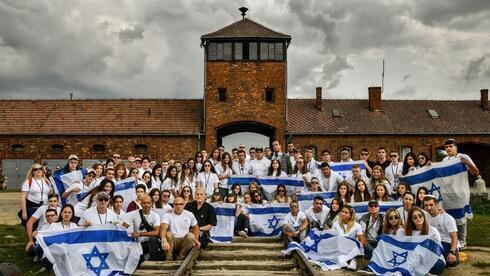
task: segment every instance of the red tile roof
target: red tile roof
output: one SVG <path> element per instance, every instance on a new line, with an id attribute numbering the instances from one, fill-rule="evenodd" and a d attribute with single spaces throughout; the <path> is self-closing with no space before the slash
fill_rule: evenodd
<path id="1" fill-rule="evenodd" d="M 289 41 L 291 40 L 291 36 L 286 34 L 280 33 L 275 31 L 247 18 L 245 18 L 214 32 L 206 34 L 201 36 L 201 40 L 216 38 L 272 38 L 285 39 Z"/>
<path id="2" fill-rule="evenodd" d="M 480 106 L 480 101 L 446 101 L 424 100 L 382 100 L 382 111 L 369 112 L 367 100 L 326 99 L 322 101 L 322 112 L 315 108 L 315 99 L 288 99 L 289 130 L 291 134 L 362 134 L 440 134 L 490 134 L 490 111 L 484 111 Z M 435 109 L 440 117 L 435 120 L 429 116 L 428 109 Z M 332 109 L 337 109 L 342 117 L 333 118 L 332 114 Z"/>
<path id="3" fill-rule="evenodd" d="M 179 135 L 200 133 L 202 120 L 202 100 L 176 99 L 89 99 L 85 100 L 0 100 L 0 134 L 80 134 L 84 135 L 99 134 L 175 134 Z"/>

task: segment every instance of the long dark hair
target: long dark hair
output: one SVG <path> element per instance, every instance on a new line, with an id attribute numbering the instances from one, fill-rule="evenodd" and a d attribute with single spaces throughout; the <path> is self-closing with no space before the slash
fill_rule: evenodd
<path id="1" fill-rule="evenodd" d="M 200 172 L 204 172 L 204 168 L 206 163 L 210 164 L 211 166 L 210 170 L 211 172 L 216 174 L 216 170 L 215 170 L 214 166 L 211 161 L 207 159 L 208 160 L 203 161 L 202 166 Z"/>
<path id="2" fill-rule="evenodd" d="M 162 163 L 157 163 L 153 168 L 151 174 L 152 177 L 156 178 L 156 170 L 158 169 L 162 169 L 162 171 L 160 175 L 158 177 L 162 183 L 164 181 L 163 174 L 163 168 L 161 164 Z"/>
<path id="3" fill-rule="evenodd" d="M 277 159 L 271 161 L 271 164 L 268 170 L 268 174 L 266 175 L 271 176 L 273 176 L 273 164 L 274 162 L 278 162 L 279 166 L 277 171 L 276 176 L 280 176 L 281 172 L 281 162 Z"/>
<path id="4" fill-rule="evenodd" d="M 224 152 L 221 157 L 220 163 L 223 170 L 227 170 L 225 169 L 230 168 L 232 167 L 232 159 L 230 153 L 226 152 Z M 224 161 L 226 156 L 230 157 L 229 158 L 229 162 L 228 163 L 224 163 L 226 162 Z"/>
<path id="5" fill-rule="evenodd" d="M 88 208 L 92 205 L 94 197 L 100 192 L 105 190 L 104 189 L 104 188 L 107 183 L 110 183 L 112 187 L 110 194 L 109 193 L 110 198 L 113 198 L 115 190 L 115 185 L 113 181 L 109 179 L 105 178 L 104 178 L 96 188 L 92 189 L 89 193 L 85 195 L 83 199 L 84 199 L 87 197 L 89 197 Z"/>
<path id="6" fill-rule="evenodd" d="M 415 203 L 416 206 L 422 208 L 423 204 L 423 200 L 419 199 L 419 195 L 418 197 L 420 191 L 423 190 L 425 191 L 425 195 L 429 195 L 430 194 L 428 188 L 424 187 L 426 186 L 423 186 L 419 187 L 416 194 Z"/>
<path id="7" fill-rule="evenodd" d="M 339 209 L 336 211 L 332 211 L 334 210 L 330 207 L 329 215 L 328 217 L 333 219 L 336 216 L 342 211 L 344 204 L 342 199 L 338 197 L 336 197 L 332 199 L 331 203 L 335 202 L 334 201 L 339 205 Z"/>
<path id="8" fill-rule="evenodd" d="M 307 173 L 307 169 L 304 158 L 300 157 L 296 160 L 296 162 L 293 170 L 293 174 L 297 174 L 298 170 L 297 163 L 300 159 L 303 160 L 303 167 L 300 172 L 302 173 L 300 174 L 305 174 Z"/>
<path id="9" fill-rule="evenodd" d="M 72 213 L 72 215 L 70 219 L 70 222 L 73 222 L 74 221 L 75 213 L 73 205 L 69 204 L 65 204 L 61 209 L 57 222 L 62 222 L 62 214 L 64 209 L 67 208 L 71 209 Z"/>
<path id="10" fill-rule="evenodd" d="M 371 195 L 368 190 L 368 187 L 365 181 L 361 179 L 360 179 L 356 181 L 354 191 L 354 202 L 368 201 L 371 200 Z M 364 184 L 365 188 L 362 194 L 358 187 L 358 185 L 361 181 Z"/>
<path id="11" fill-rule="evenodd" d="M 161 195 L 162 194 L 160 190 L 158 189 L 160 188 L 153 188 L 149 193 L 149 195 L 151 198 L 153 202 L 153 197 L 158 191 L 159 197 L 158 199 L 155 203 L 154 201 L 155 207 L 156 208 L 162 208 Z"/>
<path id="12" fill-rule="evenodd" d="M 406 236 L 412 236 L 414 230 L 415 232 L 416 228 L 416 227 L 412 217 L 414 212 L 419 212 L 424 218 L 424 222 L 422 226 L 422 228 L 420 232 L 420 235 L 427 235 L 429 230 L 429 226 L 427 220 L 424 213 L 422 209 L 416 206 L 415 206 L 410 209 L 408 213 L 407 224 L 405 228 L 405 232 Z"/>
<path id="13" fill-rule="evenodd" d="M 413 167 L 418 167 L 418 161 L 417 156 L 416 154 L 412 152 L 408 152 L 405 156 L 404 158 L 402 171 L 402 175 L 404 175 L 408 174 L 410 167 L 407 162 L 408 157 L 412 157 L 414 161 Z"/>

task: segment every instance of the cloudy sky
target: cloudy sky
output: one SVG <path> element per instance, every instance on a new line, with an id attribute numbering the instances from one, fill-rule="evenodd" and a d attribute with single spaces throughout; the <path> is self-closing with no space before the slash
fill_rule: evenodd
<path id="1" fill-rule="evenodd" d="M 324 86 L 324 98 L 367 98 L 367 87 L 381 85 L 382 59 L 386 61 L 384 98 L 457 99 L 479 99 L 479 90 L 490 86 L 490 1 L 486 0 L 348 0 L 336 1 L 316 0 L 238 1 L 104 0 L 67 1 L 63 0 L 0 0 L 0 98 L 67 98 L 71 91 L 78 98 L 201 98 L 203 83 L 203 50 L 200 46 L 200 35 L 219 29 L 240 19 L 239 6 L 246 6 L 250 9 L 248 17 L 275 30 L 290 34 L 293 38 L 288 51 L 289 97 L 313 98 L 315 86 Z"/>

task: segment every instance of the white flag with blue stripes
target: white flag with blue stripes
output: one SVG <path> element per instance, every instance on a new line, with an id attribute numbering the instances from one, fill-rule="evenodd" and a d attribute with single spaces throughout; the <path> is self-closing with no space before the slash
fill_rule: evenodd
<path id="1" fill-rule="evenodd" d="M 72 185 L 77 182 L 82 182 L 84 178 L 87 173 L 87 169 L 83 168 L 82 169 L 72 172 L 64 174 L 54 175 L 56 176 L 51 177 L 51 182 L 54 183 L 54 187 L 55 191 L 56 194 L 61 195 Z M 62 205 L 66 205 L 66 199 L 61 199 Z"/>
<path id="2" fill-rule="evenodd" d="M 137 184 L 137 182 L 135 178 L 134 177 L 130 177 L 116 182 L 115 185 L 115 190 L 114 195 L 121 195 L 123 198 L 123 210 L 126 210 L 129 204 L 132 201 L 136 200 L 136 195 L 135 188 Z M 88 192 L 81 192 L 77 193 L 77 198 L 79 202 L 84 198 L 85 198 L 90 191 L 86 191 Z"/>
<path id="3" fill-rule="evenodd" d="M 279 184 L 283 184 L 290 195 L 304 190 L 304 180 L 300 177 L 283 177 L 271 176 L 259 177 L 247 175 L 232 175 L 228 180 L 228 185 L 230 190 L 233 184 L 240 184 L 242 193 L 248 191 L 248 185 L 253 181 L 257 183 L 261 186 L 263 194 L 267 199 L 271 200 L 276 191 L 276 189 Z"/>
<path id="4" fill-rule="evenodd" d="M 330 169 L 338 173 L 345 179 L 350 176 L 352 175 L 352 166 L 356 164 L 360 166 L 362 175 L 366 175 L 366 168 L 363 161 L 352 161 L 350 162 L 335 162 L 330 164 Z"/>
<path id="5" fill-rule="evenodd" d="M 336 192 L 310 192 L 304 191 L 297 194 L 296 193 L 296 198 L 299 204 L 299 207 L 300 211 L 304 211 L 311 207 L 313 204 L 314 199 L 317 195 L 323 198 L 325 203 L 329 205 L 332 199 L 336 196 Z"/>
<path id="6" fill-rule="evenodd" d="M 274 203 L 270 204 L 262 205 L 258 204 L 254 204 L 250 206 L 246 206 L 249 215 L 250 229 L 253 236 L 277 236 L 281 234 L 284 223 L 284 218 L 290 211 L 289 204 L 285 203 Z"/>
<path id="7" fill-rule="evenodd" d="M 52 264 L 55 274 L 63 276 L 68 275 L 123 275 L 132 274 L 135 270 L 142 252 L 140 244 L 133 238 L 129 236 L 125 229 L 118 228 L 114 225 L 102 225 L 92 226 L 88 228 L 81 228 L 59 231 L 50 231 L 40 232 L 37 239 L 43 250 L 45 255 Z"/>
<path id="8" fill-rule="evenodd" d="M 300 243 L 291 242 L 283 252 L 285 254 L 290 254 L 290 251 L 297 250 L 306 257 L 309 261 L 318 265 L 324 270 L 333 270 L 348 266 L 347 261 L 348 261 L 359 255 L 364 255 L 363 247 L 358 240 L 344 235 L 340 235 L 335 231 L 331 229 L 323 231 L 313 230 L 309 230 L 307 237 Z"/>
<path id="9" fill-rule="evenodd" d="M 375 274 L 380 275 L 426 275 L 429 271 L 440 258 L 444 262 L 443 254 L 443 246 L 432 236 L 395 236 L 381 235 L 378 245 L 373 252 L 373 256 L 368 265 Z"/>
<path id="10" fill-rule="evenodd" d="M 356 219 L 359 220 L 363 215 L 368 213 L 368 201 L 363 202 L 349 203 L 354 210 L 356 215 Z M 398 208 L 404 205 L 402 204 L 404 203 L 397 201 L 386 201 L 382 202 L 379 202 L 379 212 L 384 215 L 388 209 L 393 208 L 397 209 Z"/>
<path id="11" fill-rule="evenodd" d="M 235 220 L 236 209 L 236 205 L 232 203 L 212 203 L 213 207 L 215 208 L 215 212 L 217 220 L 217 225 L 212 227 L 210 234 L 210 238 L 212 242 L 219 243 L 230 243 L 233 239 Z"/>
<path id="12" fill-rule="evenodd" d="M 411 187 L 411 191 L 417 191 L 419 187 L 424 186 L 428 189 L 430 194 L 434 195 L 441 202 L 444 210 L 454 218 L 458 224 L 466 223 L 466 218 L 472 218 L 472 210 L 469 202 L 470 196 L 467 168 L 460 160 L 455 159 L 449 161 L 433 163 L 429 166 L 424 167 L 411 173 L 404 177 L 400 177 L 400 181 L 408 183 Z"/>

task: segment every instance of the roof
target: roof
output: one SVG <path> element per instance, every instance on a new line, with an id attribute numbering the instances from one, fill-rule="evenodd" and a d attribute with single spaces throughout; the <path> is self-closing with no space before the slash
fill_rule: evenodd
<path id="1" fill-rule="evenodd" d="M 424 100 L 382 100 L 382 111 L 368 111 L 368 100 L 326 99 L 322 101 L 322 112 L 315 108 L 315 99 L 288 99 L 289 134 L 355 134 L 360 135 L 367 134 L 371 135 L 388 134 L 490 134 L 490 111 L 484 111 L 480 105 L 480 101 L 446 101 Z M 431 118 L 428 109 L 436 110 L 440 118 Z M 338 109 L 340 117 L 332 117 L 332 109 Z"/>
<path id="2" fill-rule="evenodd" d="M 200 133 L 202 120 L 202 100 L 180 99 L 88 99 L 86 100 L 0 100 L 0 134 L 8 135 L 21 134 L 53 135 L 57 134 L 72 135 L 96 135 L 101 134 L 110 135 L 139 134 L 180 135 Z"/>
<path id="3" fill-rule="evenodd" d="M 214 32 L 202 35 L 201 40 L 213 39 L 220 38 L 256 38 L 279 39 L 285 39 L 289 42 L 291 40 L 291 36 L 286 34 L 280 33 L 275 31 L 247 18 L 244 18 L 234 23 Z"/>

